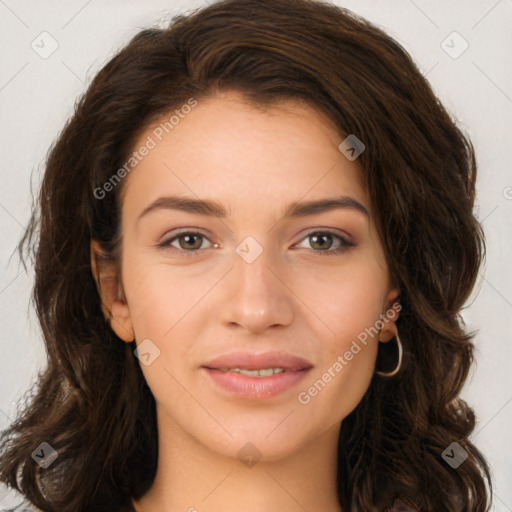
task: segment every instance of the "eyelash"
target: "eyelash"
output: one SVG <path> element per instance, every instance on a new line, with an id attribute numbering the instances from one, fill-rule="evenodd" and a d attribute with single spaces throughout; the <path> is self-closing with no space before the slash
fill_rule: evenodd
<path id="1" fill-rule="evenodd" d="M 294 245 L 297 245 L 301 242 L 314 235 L 328 235 L 338 239 L 341 243 L 341 246 L 335 249 L 319 250 L 310 249 L 314 252 L 318 253 L 323 256 L 331 256 L 338 255 L 350 248 L 356 246 L 355 243 L 329 230 L 319 230 L 317 231 L 313 231 L 309 233 Z M 204 239 L 209 240 L 206 236 L 198 232 L 186 231 L 177 234 L 170 238 L 165 239 L 157 244 L 157 247 L 161 249 L 167 249 L 171 247 L 171 243 L 178 239 L 187 235 L 197 235 Z M 200 252 L 202 249 L 186 250 L 180 248 L 172 247 L 185 256 L 194 256 L 194 253 Z"/>

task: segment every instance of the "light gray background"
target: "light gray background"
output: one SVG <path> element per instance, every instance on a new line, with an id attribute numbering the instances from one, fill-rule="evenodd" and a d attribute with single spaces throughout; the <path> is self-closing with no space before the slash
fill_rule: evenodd
<path id="1" fill-rule="evenodd" d="M 485 230 L 488 246 L 487 263 L 481 274 L 478 286 L 463 315 L 470 328 L 477 329 L 477 362 L 462 395 L 476 410 L 478 422 L 472 439 L 488 458 L 494 474 L 495 494 L 494 511 L 512 511 L 512 453 L 510 437 L 512 422 L 512 392 L 510 367 L 512 360 L 512 274 L 510 270 L 512 250 L 512 155 L 510 139 L 512 132 L 512 68 L 511 64 L 512 0 L 388 0 L 337 0 L 337 4 L 348 8 L 381 26 L 410 52 L 442 101 L 472 139 L 477 152 L 479 168 L 477 211 Z M 0 175 L 0 344 L 0 429 L 4 429 L 15 414 L 15 403 L 45 366 L 46 356 L 35 315 L 28 307 L 33 275 L 22 270 L 14 250 L 29 216 L 31 172 L 36 189 L 46 152 L 72 111 L 75 100 L 103 64 L 141 28 L 161 23 L 172 15 L 206 5 L 205 1 L 152 0 L 147 2 L 119 0 L 74 0 L 68 1 L 0 0 L 0 138 L 1 142 Z M 45 60 L 32 49 L 31 44 L 50 49 L 50 38 L 39 35 L 45 30 L 59 43 L 56 51 Z M 13 494 L 0 489 L 0 508 L 16 503 Z M 464 47 L 464 39 L 470 47 L 455 59 Z"/>

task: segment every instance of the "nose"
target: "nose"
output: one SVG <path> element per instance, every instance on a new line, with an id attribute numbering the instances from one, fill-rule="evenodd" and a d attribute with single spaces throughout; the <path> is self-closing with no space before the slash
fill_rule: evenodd
<path id="1" fill-rule="evenodd" d="M 272 251 L 264 249 L 258 257 L 253 261 L 235 253 L 234 266 L 224 283 L 223 289 L 221 321 L 228 327 L 232 329 L 236 327 L 252 333 L 261 333 L 269 328 L 273 328 L 289 326 L 293 321 L 295 312 L 292 288 L 291 283 L 287 282 L 290 273 L 283 267 L 284 263 L 280 262 L 278 258 L 272 257 Z"/>

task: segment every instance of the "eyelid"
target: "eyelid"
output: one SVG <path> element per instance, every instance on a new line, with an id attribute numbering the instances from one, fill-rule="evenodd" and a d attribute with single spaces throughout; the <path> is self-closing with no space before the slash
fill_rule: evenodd
<path id="1" fill-rule="evenodd" d="M 329 235 L 340 240 L 341 246 L 337 248 L 333 249 L 317 250 L 311 249 L 312 252 L 322 254 L 332 254 L 356 246 L 357 244 L 351 235 L 344 231 L 338 230 L 332 228 L 316 227 L 309 230 L 296 242 L 291 247 L 295 247 L 309 237 L 315 234 Z M 179 253 L 192 254 L 206 250 L 200 249 L 186 250 L 170 245 L 181 236 L 186 235 L 198 235 L 207 240 L 213 245 L 207 249 L 220 245 L 211 240 L 209 236 L 205 234 L 198 228 L 178 228 L 178 231 L 171 230 L 161 237 L 160 241 L 156 244 L 158 248 L 165 249 L 170 247 Z"/>
<path id="2" fill-rule="evenodd" d="M 329 255 L 340 254 L 353 247 L 358 246 L 352 236 L 345 232 L 342 236 L 337 231 L 330 228 L 316 228 L 310 231 L 309 231 L 297 242 L 293 244 L 294 248 L 310 237 L 315 234 L 328 235 L 339 240 L 340 243 L 339 247 L 321 250 L 309 249 L 314 253 L 321 255 Z"/>
<path id="3" fill-rule="evenodd" d="M 348 243 L 356 243 L 355 238 L 346 231 L 333 228 L 323 227 L 319 227 L 312 228 L 309 230 L 307 230 L 306 234 L 301 237 L 299 241 L 301 241 L 311 235 L 319 233 L 324 234 L 329 234 L 338 237 L 342 239 Z"/>
<path id="4" fill-rule="evenodd" d="M 173 242 L 181 236 L 186 235 L 200 235 L 204 239 L 208 240 L 212 245 L 218 245 L 210 239 L 210 236 L 203 233 L 199 228 L 195 228 L 178 228 L 178 231 L 172 230 L 165 233 L 157 243 L 157 247 L 164 248 L 169 246 Z M 198 252 L 201 250 L 193 250 L 187 251 L 180 249 L 174 248 L 181 252 Z"/>

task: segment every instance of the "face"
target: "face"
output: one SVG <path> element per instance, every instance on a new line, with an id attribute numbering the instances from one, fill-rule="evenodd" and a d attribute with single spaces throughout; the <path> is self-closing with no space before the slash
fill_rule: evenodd
<path id="1" fill-rule="evenodd" d="M 357 406 L 368 387 L 374 371 L 378 337 L 374 327 L 399 293 L 392 287 L 357 160 L 349 161 L 337 148 L 343 137 L 319 112 L 290 100 L 263 111 L 231 91 L 199 102 L 167 135 L 151 126 L 142 134 L 136 148 L 151 138 L 156 144 L 123 182 L 121 279 L 123 298 L 113 305 L 113 329 L 126 341 L 136 339 L 145 360 L 141 368 L 156 401 L 160 437 L 165 432 L 182 434 L 218 453 L 234 457 L 249 441 L 269 460 L 291 454 L 326 434 L 336 437 L 342 420 Z"/>

